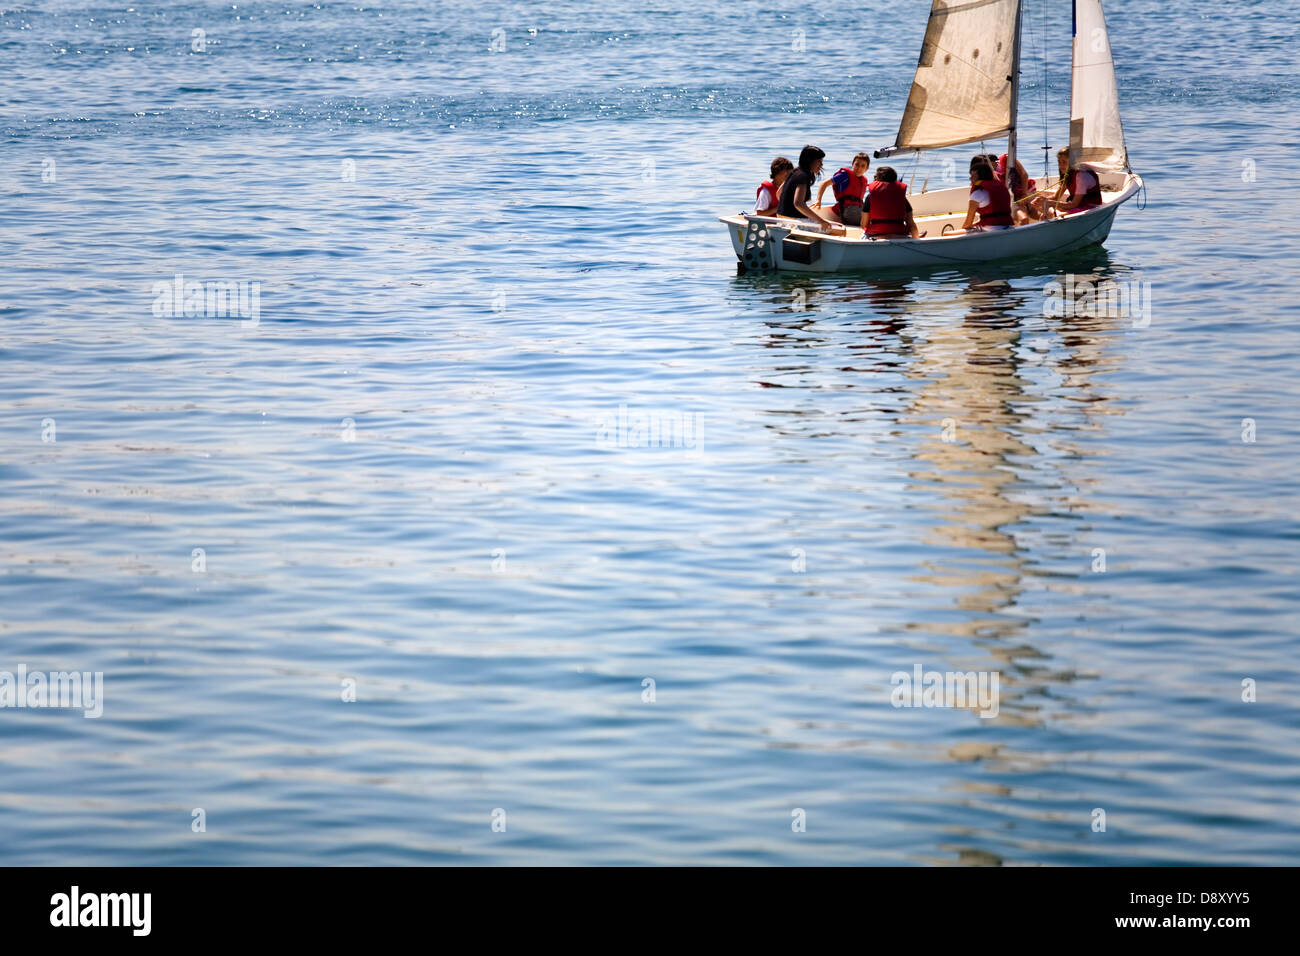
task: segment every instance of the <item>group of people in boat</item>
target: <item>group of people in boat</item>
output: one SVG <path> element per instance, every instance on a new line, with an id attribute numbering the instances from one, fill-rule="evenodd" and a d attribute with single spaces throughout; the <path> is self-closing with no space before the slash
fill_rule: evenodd
<path id="1" fill-rule="evenodd" d="M 811 220 L 833 235 L 845 235 L 845 226 L 861 227 L 864 237 L 924 237 L 926 233 L 918 231 L 906 187 L 892 167 L 882 165 L 868 181 L 871 159 L 865 151 L 857 154 L 849 165 L 822 182 L 813 197 L 813 187 L 823 171 L 825 152 L 811 144 L 802 148 L 797 166 L 781 155 L 772 161 L 769 178 L 758 186 L 755 211 L 758 215 Z M 1098 170 L 1083 163 L 1070 167 L 1068 147 L 1057 152 L 1060 180 L 1053 196 L 1039 190 L 1018 160 L 1008 172 L 1008 155 L 978 154 L 970 161 L 970 196 L 963 226 L 947 235 L 1000 230 L 1061 214 L 1073 214 L 1103 204 Z M 827 189 L 832 189 L 835 203 L 827 208 L 822 200 Z"/>

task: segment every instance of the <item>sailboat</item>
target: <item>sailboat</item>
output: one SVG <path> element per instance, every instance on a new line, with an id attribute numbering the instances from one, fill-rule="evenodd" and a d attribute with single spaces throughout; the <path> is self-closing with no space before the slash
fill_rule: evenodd
<path id="1" fill-rule="evenodd" d="M 965 220 L 970 195 L 967 186 L 908 194 L 921 238 L 865 236 L 861 228 L 846 226 L 844 236 L 831 236 L 811 221 L 743 214 L 718 217 L 726 225 L 737 256 L 745 270 L 774 269 L 807 272 L 830 272 L 958 265 L 1073 250 L 1104 243 L 1120 206 L 1140 192 L 1143 180 L 1130 168 L 1118 106 L 1118 93 L 1101 0 L 1074 0 L 1070 140 L 1070 167 L 1084 162 L 1099 174 L 1103 203 L 1090 209 L 996 231 L 949 234 Z M 933 149 L 1007 138 L 1007 169 L 1015 169 L 1021 35 L 1021 0 L 933 0 L 917 69 L 895 143 L 874 153 L 876 157 L 914 154 Z M 1056 187 L 1056 175 L 1038 183 L 1040 191 Z"/>

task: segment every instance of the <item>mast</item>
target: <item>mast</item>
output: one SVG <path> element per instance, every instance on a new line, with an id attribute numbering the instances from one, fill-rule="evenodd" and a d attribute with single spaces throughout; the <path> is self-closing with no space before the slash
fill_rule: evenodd
<path id="1" fill-rule="evenodd" d="M 1011 83 L 1010 112 L 1010 127 L 1008 135 L 1008 146 L 1006 176 L 1008 183 L 1016 176 L 1016 158 L 1018 107 L 1018 95 L 1020 68 L 1021 34 L 1021 20 L 1023 5 L 1023 0 L 1017 4 L 1013 43 L 1013 51 L 1012 70 L 1009 78 Z"/>

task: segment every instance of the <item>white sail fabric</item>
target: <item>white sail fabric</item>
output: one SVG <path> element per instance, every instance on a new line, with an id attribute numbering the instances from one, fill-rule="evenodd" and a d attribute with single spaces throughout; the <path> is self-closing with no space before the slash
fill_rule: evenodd
<path id="1" fill-rule="evenodd" d="M 1100 168 L 1115 170 L 1127 170 L 1128 161 L 1119 111 L 1117 88 L 1108 34 L 1100 0 L 1073 0 L 1073 55 L 1071 113 L 1072 122 L 1082 121 L 1080 160 Z"/>
<path id="2" fill-rule="evenodd" d="M 1020 0 L 933 0 L 918 66 L 895 145 L 879 152 L 878 156 L 975 142 L 1007 134 L 1012 127 L 1013 85 L 1011 79 L 1017 41 L 1016 30 Z"/>

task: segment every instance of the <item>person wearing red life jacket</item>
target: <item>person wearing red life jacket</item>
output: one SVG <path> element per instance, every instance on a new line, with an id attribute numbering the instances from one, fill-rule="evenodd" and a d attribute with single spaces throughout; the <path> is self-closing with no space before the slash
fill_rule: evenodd
<path id="1" fill-rule="evenodd" d="M 994 231 L 1011 228 L 1013 223 L 1011 194 L 1004 184 L 997 180 L 987 160 L 973 163 L 970 174 L 971 189 L 966 218 L 959 232 L 971 232 Z"/>
<path id="2" fill-rule="evenodd" d="M 1029 189 L 1017 192 L 1013 190 L 1013 184 L 1018 187 L 1017 176 L 1012 177 L 1014 183 L 1008 183 L 1005 175 L 1007 155 L 998 156 L 994 154 L 975 154 L 970 161 L 971 172 L 981 163 L 985 163 L 992 169 L 994 178 L 1007 187 L 1013 194 L 1012 214 L 1015 222 L 1038 218 L 1038 210 L 1025 209 L 1032 200 L 1020 205 L 1017 201 L 1029 195 L 1035 183 L 1028 177 L 1018 159 L 1016 166 L 1018 174 L 1029 182 Z M 1025 214 L 1021 215 L 1022 210 Z"/>
<path id="3" fill-rule="evenodd" d="M 1036 189 L 1036 181 L 1029 177 L 1025 169 L 1017 158 L 1014 170 L 1008 178 L 1008 156 L 1005 152 L 997 160 L 994 170 L 995 178 L 1007 186 L 1013 197 L 1013 215 L 1018 220 L 1029 220 L 1039 218 L 1039 212 L 1030 198 Z"/>
<path id="4" fill-rule="evenodd" d="M 1051 203 L 1067 215 L 1087 210 L 1103 204 L 1099 173 L 1094 167 L 1081 163 L 1074 167 L 1069 167 L 1069 150 L 1067 146 L 1058 151 L 1058 166 L 1060 173 L 1060 182 Z"/>
<path id="5" fill-rule="evenodd" d="M 898 182 L 896 170 L 887 166 L 881 166 L 867 189 L 864 206 L 865 223 L 864 235 L 878 238 L 901 237 L 919 238 L 911 205 L 906 195 L 907 187 L 905 183 Z"/>
<path id="6" fill-rule="evenodd" d="M 1024 167 L 1018 158 L 1015 165 L 1015 170 L 1009 182 L 1007 175 L 1008 154 L 1004 153 L 998 158 L 994 172 L 997 179 L 1005 184 L 1012 193 L 1014 199 L 1021 199 L 1036 189 L 1036 181 L 1029 177 Z"/>
<path id="7" fill-rule="evenodd" d="M 828 186 L 833 187 L 836 202 L 828 214 L 833 220 L 847 225 L 860 226 L 863 203 L 869 184 L 866 175 L 870 165 L 870 158 L 867 153 L 861 152 L 854 157 L 850 168 L 842 168 L 819 187 L 816 202 L 820 207 L 823 195 Z"/>
<path id="8" fill-rule="evenodd" d="M 770 168 L 770 179 L 760 184 L 756 193 L 756 200 L 755 211 L 757 215 L 768 216 L 775 216 L 778 210 L 780 190 L 786 178 L 794 167 L 790 160 L 782 156 L 778 156 L 772 162 Z"/>

